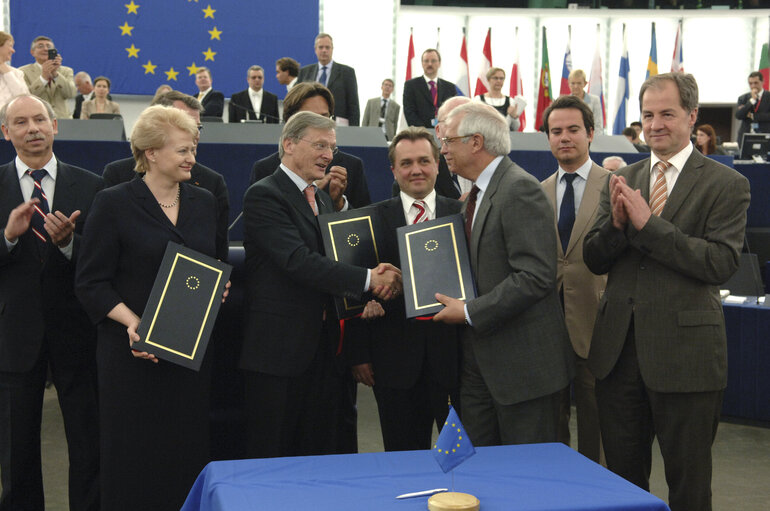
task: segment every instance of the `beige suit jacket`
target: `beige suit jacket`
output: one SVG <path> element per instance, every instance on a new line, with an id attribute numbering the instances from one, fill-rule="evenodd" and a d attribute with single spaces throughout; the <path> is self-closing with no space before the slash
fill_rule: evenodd
<path id="1" fill-rule="evenodd" d="M 610 173 L 606 170 L 594 163 L 591 168 L 565 254 L 558 234 L 557 185 L 558 171 L 541 183 L 553 208 L 557 241 L 557 290 L 563 290 L 565 320 L 571 343 L 576 354 L 582 358 L 587 359 L 599 301 L 604 291 L 607 279 L 606 275 L 595 275 L 588 269 L 583 260 L 583 242 L 586 234 L 595 222 L 602 189 L 605 185 Z"/>
<path id="2" fill-rule="evenodd" d="M 391 98 L 388 101 L 385 118 L 386 138 L 391 141 L 396 134 L 401 106 Z M 379 119 L 382 97 L 376 97 L 368 100 L 361 125 L 377 127 L 379 123 Z"/>
<path id="3" fill-rule="evenodd" d="M 49 102 L 53 108 L 57 118 L 71 118 L 72 114 L 66 102 L 67 98 L 74 98 L 77 92 L 74 81 L 72 68 L 61 66 L 58 72 L 58 76 L 51 86 L 45 84 L 40 80 L 41 74 L 41 69 L 34 62 L 21 67 L 20 70 L 24 73 L 24 77 L 29 89 L 30 93 L 39 97 Z"/>
<path id="4" fill-rule="evenodd" d="M 95 99 L 91 99 L 83 102 L 80 119 L 89 119 L 90 115 L 96 112 L 96 104 Z M 119 104 L 115 102 L 110 100 L 106 100 L 105 108 L 103 113 L 120 114 L 120 109 Z"/>

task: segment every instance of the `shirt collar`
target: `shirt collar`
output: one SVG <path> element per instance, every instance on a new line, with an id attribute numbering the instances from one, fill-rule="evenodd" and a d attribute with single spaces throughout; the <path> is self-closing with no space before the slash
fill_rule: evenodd
<path id="1" fill-rule="evenodd" d="M 689 158 L 693 151 L 693 146 L 690 141 L 683 149 L 668 160 L 668 163 L 674 166 L 679 171 L 681 171 Z M 650 161 L 650 173 L 657 162 L 662 160 L 653 152 L 651 152 Z"/>
<path id="2" fill-rule="evenodd" d="M 428 75 L 423 75 L 423 78 L 428 86 L 430 81 L 434 81 L 434 83 L 438 84 L 438 76 L 434 77 L 436 78 L 430 78 L 426 76 Z"/>
<path id="3" fill-rule="evenodd" d="M 498 156 L 492 160 L 479 175 L 474 184 L 483 192 L 486 190 L 496 169 L 499 165 L 503 158 L 503 156 Z"/>
<path id="4" fill-rule="evenodd" d="M 263 88 L 258 91 L 254 91 L 250 86 L 248 89 L 250 97 L 255 97 L 259 98 L 262 97 L 264 89 Z"/>
<path id="5" fill-rule="evenodd" d="M 309 185 L 297 174 L 282 163 L 281 162 L 280 167 L 297 187 L 300 191 L 304 193 L 305 187 L 312 186 L 317 189 L 316 185 L 313 183 Z"/>
<path id="6" fill-rule="evenodd" d="M 580 176 L 583 180 L 587 181 L 591 169 L 593 164 L 592 159 L 588 158 L 585 163 L 578 168 L 574 173 Z M 562 177 L 567 173 L 560 165 L 558 171 L 558 181 L 561 181 Z"/>
<path id="7" fill-rule="evenodd" d="M 54 155 L 52 155 L 51 159 L 42 167 L 47 171 L 49 176 L 55 181 L 57 176 L 57 161 Z M 17 173 L 18 178 L 21 179 L 25 175 L 28 170 L 39 170 L 37 169 L 33 169 L 27 165 L 16 155 L 15 162 Z"/>
<path id="8" fill-rule="evenodd" d="M 428 211 L 428 216 L 435 218 L 436 200 L 437 195 L 434 188 L 426 197 L 420 200 L 425 201 Z M 409 211 L 415 201 L 421 199 L 416 199 L 401 191 L 400 193 L 400 197 L 406 218 L 408 218 Z"/>

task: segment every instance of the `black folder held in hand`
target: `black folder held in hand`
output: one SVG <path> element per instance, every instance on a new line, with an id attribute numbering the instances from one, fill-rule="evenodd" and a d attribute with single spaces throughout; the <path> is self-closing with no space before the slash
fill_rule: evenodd
<path id="1" fill-rule="evenodd" d="M 380 263 L 377 245 L 377 237 L 380 230 L 378 218 L 374 214 L 375 210 L 370 208 L 363 208 L 355 210 L 319 215 L 318 220 L 322 235 L 326 256 L 336 261 L 366 268 L 374 268 Z M 335 297 L 335 305 L 339 319 L 348 319 L 364 311 L 365 302 L 343 297 Z"/>
<path id="2" fill-rule="evenodd" d="M 232 266 L 175 243 L 169 242 L 138 329 L 140 342 L 133 344 L 133 349 L 150 353 L 159 358 L 197 371 L 200 367 L 207 348 L 219 309 L 222 303 L 222 297 L 231 272 Z"/>
<path id="3" fill-rule="evenodd" d="M 406 316 L 410 318 L 435 314 L 445 307 L 435 299 L 435 292 L 465 301 L 477 297 L 471 271 L 462 215 L 456 214 L 402 227 L 397 229 L 404 293 Z"/>

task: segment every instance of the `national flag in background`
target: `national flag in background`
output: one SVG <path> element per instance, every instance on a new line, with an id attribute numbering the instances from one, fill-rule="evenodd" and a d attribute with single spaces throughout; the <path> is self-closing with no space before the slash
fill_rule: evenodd
<path id="1" fill-rule="evenodd" d="M 763 77 L 763 88 L 766 90 L 770 90 L 770 56 L 768 53 L 770 50 L 768 43 L 764 43 L 762 47 L 761 52 L 759 66 L 759 71 Z"/>
<path id="2" fill-rule="evenodd" d="M 450 405 L 449 413 L 440 433 L 436 443 L 433 447 L 432 451 L 435 458 L 441 468 L 445 473 L 453 469 L 470 457 L 476 453 L 475 448 L 468 437 L 461 422 L 454 408 Z"/>
<path id="3" fill-rule="evenodd" d="M 516 27 L 516 52 L 510 78 L 510 89 L 509 93 L 510 97 L 523 96 L 523 91 L 522 80 L 519 71 L 520 67 L 519 64 L 518 27 Z M 521 112 L 519 117 L 520 125 L 518 131 L 523 132 L 526 124 L 525 112 Z"/>
<path id="4" fill-rule="evenodd" d="M 600 49 L 600 40 L 599 36 L 600 32 L 600 26 L 597 24 L 597 40 L 595 53 L 592 65 L 588 87 L 588 93 L 595 95 L 599 97 L 602 109 L 602 121 L 601 126 L 606 129 L 606 108 L 603 90 L 602 67 Z"/>
<path id="5" fill-rule="evenodd" d="M 166 84 L 185 93 L 196 93 L 195 76 L 197 69 L 204 66 L 211 70 L 215 89 L 223 91 L 237 91 L 244 89 L 244 66 L 232 64 L 244 58 L 244 49 L 248 48 L 248 61 L 271 65 L 280 58 L 289 55 L 304 64 L 315 62 L 311 35 L 318 32 L 319 21 L 318 0 L 290 0 L 272 3 L 266 10 L 263 2 L 152 2 L 137 0 L 114 2 L 96 2 L 92 0 L 38 0 L 34 1 L 13 1 L 9 14 L 15 41 L 26 44 L 42 33 L 50 37 L 63 56 L 65 65 L 91 74 L 108 76 L 112 82 L 111 93 L 152 95 L 160 84 Z M 265 90 L 286 91 L 278 83 L 273 72 L 265 74 Z M 243 21 L 260 20 L 260 30 Z"/>
<path id="6" fill-rule="evenodd" d="M 415 56 L 415 53 L 413 39 L 413 28 L 410 27 L 410 35 L 408 48 L 407 65 L 406 74 L 405 79 L 408 80 L 412 79 L 412 68 Z"/>
<path id="7" fill-rule="evenodd" d="M 546 108 L 551 104 L 553 99 L 551 89 L 550 73 L 548 55 L 546 35 L 546 28 L 542 27 L 542 50 L 541 67 L 539 81 L 538 97 L 536 111 L 535 128 L 539 131 L 543 123 L 543 114 Z"/>
<path id="8" fill-rule="evenodd" d="M 564 57 L 560 89 L 560 95 L 568 95 L 572 93 L 569 87 L 568 78 L 572 70 L 571 47 L 571 26 L 568 26 L 568 39 Z"/>
<path id="9" fill-rule="evenodd" d="M 440 56 L 440 27 L 437 27 L 437 39 L 435 47 Z M 438 79 L 443 77 L 442 67 L 439 67 L 437 74 Z"/>
<path id="10" fill-rule="evenodd" d="M 646 73 L 645 80 L 649 78 L 658 74 L 657 59 L 656 35 L 655 28 L 655 22 L 652 22 L 651 35 L 651 39 L 650 52 L 647 65 L 647 69 Z"/>
<path id="11" fill-rule="evenodd" d="M 618 86 L 616 94 L 616 102 L 617 108 L 613 125 L 613 135 L 621 135 L 626 125 L 626 116 L 629 97 L 629 74 L 630 70 L 627 44 L 626 27 L 623 23 L 623 49 L 620 60 Z"/>
<path id="12" fill-rule="evenodd" d="M 491 28 L 489 28 L 482 51 L 482 60 L 477 79 L 475 90 L 475 96 L 481 95 L 489 91 L 489 84 L 486 75 L 489 70 L 492 66 L 491 37 Z"/>
<path id="13" fill-rule="evenodd" d="M 465 28 L 463 28 L 463 35 L 460 53 L 461 62 L 459 68 L 459 75 L 455 82 L 457 88 L 460 95 L 470 97 L 470 91 L 469 72 L 467 50 Z"/>
<path id="14" fill-rule="evenodd" d="M 671 67 L 671 72 L 684 72 L 683 58 L 682 45 L 682 21 L 680 20 L 678 24 Z"/>

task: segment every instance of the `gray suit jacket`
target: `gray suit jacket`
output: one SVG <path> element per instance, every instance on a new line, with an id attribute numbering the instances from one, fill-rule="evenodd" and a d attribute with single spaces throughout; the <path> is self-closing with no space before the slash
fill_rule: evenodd
<path id="1" fill-rule="evenodd" d="M 568 243 L 566 254 L 563 250 L 557 227 L 558 217 L 556 188 L 558 171 L 541 183 L 554 211 L 554 226 L 557 238 L 557 290 L 562 290 L 566 325 L 574 351 L 579 356 L 584 359 L 588 356 L 598 303 L 606 285 L 606 275 L 595 275 L 588 269 L 583 260 L 583 243 L 586 234 L 595 222 L 602 188 L 606 185 L 609 172 L 594 163 L 589 174 Z"/>
<path id="2" fill-rule="evenodd" d="M 359 126 L 360 120 L 360 108 L 358 95 L 357 82 L 355 71 L 352 67 L 334 61 L 326 85 L 333 95 L 335 104 L 334 111 L 334 116 L 348 119 L 350 126 Z M 318 72 L 318 62 L 305 66 L 300 69 L 297 83 L 306 82 L 315 82 Z"/>
<path id="3" fill-rule="evenodd" d="M 723 389 L 726 385 L 727 360 L 725 327 L 718 287 L 737 270 L 746 222 L 746 213 L 750 200 L 749 183 L 745 177 L 694 150 L 684 166 L 660 216 L 652 216 L 639 232 L 629 223 L 624 231 L 613 228 L 608 185 L 603 190 L 596 222 L 585 238 L 584 261 L 595 274 L 609 273 L 607 287 L 600 303 L 588 363 L 593 374 L 600 379 L 606 377 L 616 364 L 632 320 L 640 371 L 646 386 L 656 392 L 699 392 Z M 624 177 L 631 188 L 640 190 L 643 197 L 649 200 L 650 160 L 646 159 L 619 170 L 616 174 Z"/>
<path id="4" fill-rule="evenodd" d="M 58 75 L 53 87 L 49 87 L 41 82 L 41 70 L 34 62 L 19 68 L 22 71 L 30 93 L 39 97 L 49 102 L 52 106 L 57 118 L 62 119 L 72 118 L 72 115 L 67 106 L 66 99 L 76 97 L 77 91 L 74 81 L 72 68 L 65 66 L 59 66 Z"/>
<path id="5" fill-rule="evenodd" d="M 466 303 L 473 327 L 464 329 L 463 343 L 471 343 L 479 368 L 493 398 L 504 405 L 514 404 L 550 394 L 564 388 L 570 380 L 574 371 L 574 356 L 570 345 L 556 288 L 556 238 L 553 226 L 553 211 L 538 181 L 505 156 L 494 174 L 477 208 L 470 243 L 470 257 L 479 297 Z"/>
<path id="6" fill-rule="evenodd" d="M 385 118 L 385 135 L 387 140 L 392 140 L 396 133 L 399 119 L 400 109 L 400 105 L 391 98 L 388 101 Z M 361 125 L 377 127 L 379 124 L 380 113 L 382 101 L 382 97 L 376 97 L 368 100 Z"/>

